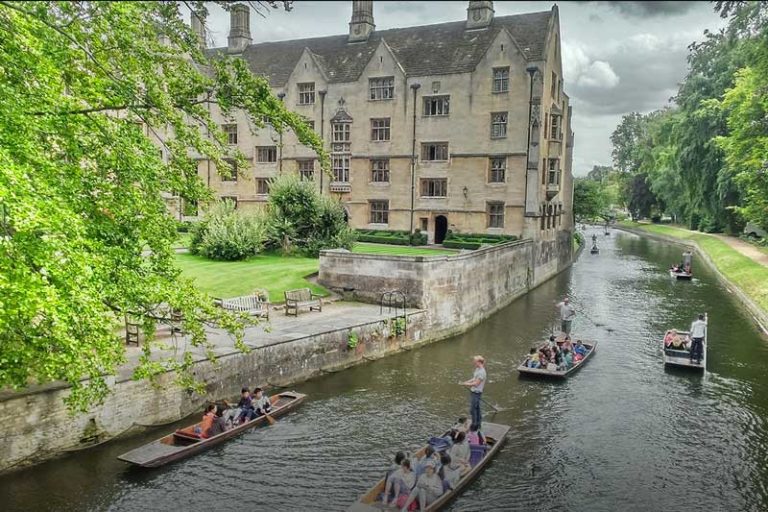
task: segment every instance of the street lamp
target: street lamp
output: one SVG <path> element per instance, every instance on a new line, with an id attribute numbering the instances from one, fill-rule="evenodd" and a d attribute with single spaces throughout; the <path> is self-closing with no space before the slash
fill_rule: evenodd
<path id="1" fill-rule="evenodd" d="M 414 83 L 410 86 L 413 92 L 413 115 L 412 138 L 411 172 L 411 192 L 410 215 L 409 245 L 413 245 L 414 219 L 415 187 L 415 178 L 416 150 L 416 118 L 417 106 L 416 102 L 417 92 L 420 87 L 420 83 Z"/>
<path id="2" fill-rule="evenodd" d="M 282 174 L 282 161 L 283 141 L 282 143 L 283 136 L 282 129 L 279 133 L 279 155 L 278 160 L 279 166 L 278 170 L 279 174 Z M 280 100 L 282 104 L 283 100 L 284 102 L 285 92 L 281 92 L 277 96 Z"/>
<path id="3" fill-rule="evenodd" d="M 327 90 L 323 89 L 318 91 L 321 103 L 321 111 L 320 134 L 320 138 L 324 148 L 325 148 L 324 133 L 324 106 Z M 322 196 L 323 190 L 323 170 L 321 167 L 319 179 L 320 193 Z"/>
<path id="4" fill-rule="evenodd" d="M 533 65 L 526 68 L 526 72 L 530 75 L 529 108 L 528 117 L 527 142 L 526 150 L 525 173 L 524 213 L 524 216 L 527 212 L 528 208 L 528 170 L 530 154 L 531 136 L 531 125 L 533 94 L 533 86 L 535 75 L 539 71 L 538 67 Z"/>

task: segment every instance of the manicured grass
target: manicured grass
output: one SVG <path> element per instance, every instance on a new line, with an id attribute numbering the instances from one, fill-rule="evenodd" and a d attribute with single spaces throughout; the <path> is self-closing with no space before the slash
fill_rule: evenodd
<path id="1" fill-rule="evenodd" d="M 188 254 L 177 254 L 176 259 L 185 276 L 193 278 L 198 288 L 214 297 L 225 298 L 250 294 L 256 289 L 267 289 L 271 302 L 284 302 L 284 290 L 308 287 L 316 293 L 328 296 L 328 291 L 322 287 L 306 280 L 306 276 L 317 272 L 319 268 L 319 260 L 315 258 L 297 257 L 287 257 L 274 254 L 259 255 L 244 261 L 229 262 L 215 261 L 199 256 Z M 365 243 L 357 243 L 353 249 L 354 253 L 414 256 L 429 256 L 457 254 L 452 250 L 416 248 Z"/>
<path id="2" fill-rule="evenodd" d="M 259 255 L 244 261 L 229 262 L 213 261 L 200 256 L 188 254 L 176 254 L 177 261 L 185 276 L 193 278 L 200 289 L 215 297 L 224 298 L 240 296 L 250 294 L 256 289 L 267 289 L 271 302 L 284 302 L 284 290 L 309 287 L 316 293 L 328 295 L 327 289 L 307 281 L 305 277 L 318 271 L 320 261 L 314 258 L 294 257 L 285 257 L 273 254 Z"/>
<path id="3" fill-rule="evenodd" d="M 457 253 L 457 251 L 448 249 L 437 249 L 414 247 L 372 243 L 364 242 L 357 242 L 352 250 L 353 253 L 368 254 L 397 255 L 402 256 L 429 256 L 452 255 Z"/>
<path id="4" fill-rule="evenodd" d="M 730 281 L 737 286 L 758 305 L 768 312 L 768 268 L 740 253 L 718 238 L 706 234 L 668 226 L 633 223 L 627 221 L 622 223 L 626 226 L 676 238 L 692 240 L 696 242 L 702 250 L 706 252 L 715 264 L 719 271 Z"/>

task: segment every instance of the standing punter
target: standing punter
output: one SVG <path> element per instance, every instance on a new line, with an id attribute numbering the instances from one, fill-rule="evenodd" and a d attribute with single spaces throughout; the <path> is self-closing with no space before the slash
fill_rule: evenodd
<path id="1" fill-rule="evenodd" d="M 572 322 L 576 314 L 576 312 L 572 305 L 570 305 L 568 297 L 565 297 L 563 301 L 557 304 L 557 308 L 559 308 L 561 319 L 561 330 L 564 334 L 569 335 L 571 331 Z"/>
<path id="2" fill-rule="evenodd" d="M 693 322 L 690 329 L 690 334 L 692 341 L 690 352 L 690 358 L 691 364 L 695 358 L 697 365 L 701 363 L 703 348 L 703 341 L 706 336 L 707 324 L 705 320 L 705 316 L 702 314 L 698 314 L 698 319 Z"/>
<path id="3" fill-rule="evenodd" d="M 469 387 L 471 396 L 470 409 L 470 413 L 472 425 L 477 425 L 478 431 L 481 427 L 482 417 L 480 406 L 485 383 L 487 379 L 487 374 L 484 366 L 485 362 L 484 357 L 476 354 L 473 358 L 475 368 L 473 378 L 459 384 Z"/>

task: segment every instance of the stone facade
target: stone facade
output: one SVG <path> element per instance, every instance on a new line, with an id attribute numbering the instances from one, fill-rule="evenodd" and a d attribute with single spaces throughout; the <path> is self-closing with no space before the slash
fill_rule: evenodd
<path id="1" fill-rule="evenodd" d="M 254 72 L 268 76 L 274 91 L 290 109 L 306 117 L 324 140 L 333 160 L 333 175 L 323 175 L 312 151 L 299 144 L 293 133 L 278 134 L 274 129 L 251 127 L 243 115 L 224 120 L 211 104 L 213 117 L 232 131 L 232 141 L 252 162 L 235 181 L 222 178 L 210 162 L 200 161 L 199 174 L 220 196 L 236 199 L 239 208 L 252 208 L 264 204 L 268 196 L 268 180 L 282 172 L 303 173 L 325 193 L 335 195 L 344 203 L 352 227 L 367 229 L 422 230 L 428 233 L 430 242 L 440 242 L 448 228 L 456 232 L 510 234 L 527 238 L 556 240 L 559 232 L 572 230 L 572 159 L 571 106 L 563 90 L 559 17 L 556 5 L 551 11 L 493 18 L 493 2 L 469 2 L 467 21 L 377 32 L 373 20 L 373 2 L 354 2 L 350 35 L 271 43 L 249 44 L 247 10 L 233 10 L 229 47 L 208 51 L 223 58 L 244 58 Z"/>
<path id="2" fill-rule="evenodd" d="M 464 329 L 483 320 L 515 299 L 554 276 L 571 265 L 573 256 L 572 240 L 569 233 L 562 231 L 555 240 L 527 240 L 505 243 L 451 256 L 430 256 L 410 257 L 357 254 L 342 250 L 321 251 L 318 281 L 324 286 L 351 299 L 379 304 L 382 290 L 398 290 L 404 293 L 408 306 L 426 309 L 429 313 L 429 327 L 438 333 L 457 325 Z"/>

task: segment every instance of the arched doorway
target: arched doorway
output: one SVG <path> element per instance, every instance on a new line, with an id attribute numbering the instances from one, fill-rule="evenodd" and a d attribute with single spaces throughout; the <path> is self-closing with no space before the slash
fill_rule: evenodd
<path id="1" fill-rule="evenodd" d="M 434 244 L 441 244 L 444 240 L 447 234 L 448 224 L 447 218 L 443 215 L 439 215 L 435 217 L 435 227 Z"/>
<path id="2" fill-rule="evenodd" d="M 350 218 L 349 211 L 347 207 L 343 207 L 343 214 L 344 222 L 348 224 L 349 224 Z"/>

